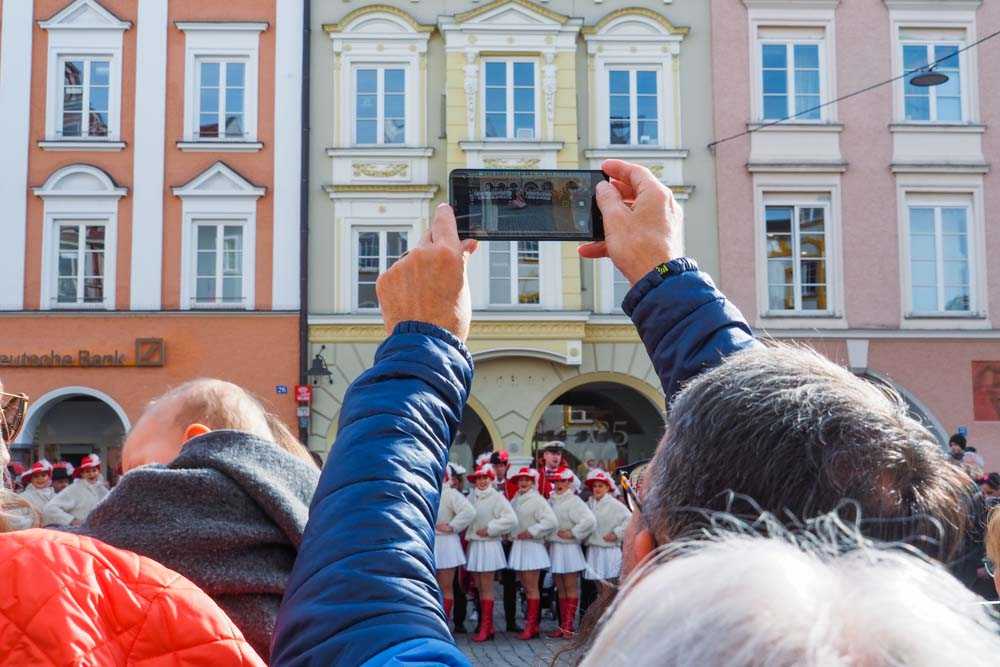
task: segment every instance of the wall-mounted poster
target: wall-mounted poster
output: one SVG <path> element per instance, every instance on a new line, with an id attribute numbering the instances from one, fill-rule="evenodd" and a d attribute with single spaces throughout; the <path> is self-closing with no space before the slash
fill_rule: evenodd
<path id="1" fill-rule="evenodd" d="M 975 421 L 1000 421 L 1000 361 L 973 361 L 972 366 L 974 414 Z"/>

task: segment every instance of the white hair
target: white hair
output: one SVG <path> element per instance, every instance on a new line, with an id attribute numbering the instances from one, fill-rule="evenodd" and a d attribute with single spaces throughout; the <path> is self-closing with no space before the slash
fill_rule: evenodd
<path id="1" fill-rule="evenodd" d="M 791 534 L 766 519 L 768 536 L 759 535 L 755 528 L 669 545 L 658 560 L 632 577 L 615 604 L 602 619 L 596 639 L 581 664 L 587 666 L 627 665 L 637 667 L 672 665 L 736 667 L 757 666 L 886 666 L 995 665 L 1000 653 L 1000 640 L 992 613 L 982 599 L 970 592 L 941 566 L 904 547 L 874 544 L 852 536 L 847 550 L 842 525 L 822 536 Z"/>

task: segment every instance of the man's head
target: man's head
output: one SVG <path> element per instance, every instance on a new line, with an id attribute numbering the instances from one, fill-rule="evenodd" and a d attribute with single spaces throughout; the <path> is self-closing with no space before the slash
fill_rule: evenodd
<path id="1" fill-rule="evenodd" d="M 71 473 L 68 464 L 62 463 L 58 463 L 53 467 L 52 476 L 52 487 L 55 492 L 58 493 L 65 489 L 71 483 L 72 479 Z"/>
<path id="2" fill-rule="evenodd" d="M 995 497 L 1000 496 L 1000 473 L 996 472 L 990 472 L 980 483 L 980 487 L 984 495 L 988 497 Z"/>
<path id="3" fill-rule="evenodd" d="M 949 559 L 960 546 L 968 521 L 971 483 L 958 466 L 948 465 L 932 435 L 909 415 L 899 396 L 859 378 L 812 351 L 783 345 L 740 352 L 691 381 L 674 399 L 667 415 L 666 434 L 643 477 L 642 514 L 636 513 L 626 533 L 626 572 L 655 546 L 698 531 L 705 523 L 704 510 L 722 510 L 745 516 L 767 511 L 786 521 L 804 520 L 839 508 L 847 521 L 860 517 L 865 535 L 890 540 L 916 538 L 916 544 L 938 558 Z"/>
<path id="4" fill-rule="evenodd" d="M 97 454 L 90 454 L 83 457 L 79 465 L 76 470 L 80 478 L 84 481 L 91 484 L 95 484 L 100 480 L 101 474 L 101 461 Z"/>
<path id="5" fill-rule="evenodd" d="M 562 464 L 563 443 L 554 441 L 549 443 L 543 448 L 542 453 L 543 461 L 546 468 L 550 470 L 558 468 Z"/>
<path id="6" fill-rule="evenodd" d="M 242 431 L 269 440 L 273 439 L 265 411 L 259 402 L 247 392 L 233 383 L 212 379 L 198 379 L 179 385 L 151 403 L 130 432 L 124 444 L 122 455 L 123 470 L 126 472 L 138 466 L 153 463 L 168 463 L 178 456 L 183 446 L 188 440 L 211 431 L 228 429 Z"/>
<path id="7" fill-rule="evenodd" d="M 500 480 L 506 480 L 508 468 L 509 468 L 509 454 L 505 451 L 494 451 L 491 456 L 490 461 L 497 479 Z"/>
<path id="8" fill-rule="evenodd" d="M 951 436 L 949 440 L 949 450 L 953 458 L 961 459 L 967 445 L 967 440 L 965 436 L 960 433 L 956 433 Z"/>
<path id="9" fill-rule="evenodd" d="M 581 664 L 586 667 L 614 665 L 700 667 L 750 667 L 756 665 L 900 665 L 930 667 L 941 665 L 994 665 L 1000 644 L 991 615 L 978 597 L 937 564 L 901 550 L 847 542 L 846 536 L 827 535 L 759 537 L 732 532 L 687 543 L 674 543 L 664 556 L 664 561 L 627 582 L 610 613 L 605 616 L 593 645 Z"/>

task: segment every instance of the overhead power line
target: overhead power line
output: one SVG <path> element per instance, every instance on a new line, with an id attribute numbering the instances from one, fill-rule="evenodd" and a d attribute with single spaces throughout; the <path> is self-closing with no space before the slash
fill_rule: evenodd
<path id="1" fill-rule="evenodd" d="M 709 143 L 706 147 L 710 150 L 721 144 L 782 123 L 824 108 L 831 105 L 863 94 L 905 78 L 919 72 L 931 70 L 941 63 L 954 57 L 1000 35 L 1000 29 L 957 50 L 954 54 L 939 59 L 922 67 L 907 71 L 897 76 L 874 84 L 829 101 L 798 112 L 780 119 L 767 122 L 740 132 Z"/>

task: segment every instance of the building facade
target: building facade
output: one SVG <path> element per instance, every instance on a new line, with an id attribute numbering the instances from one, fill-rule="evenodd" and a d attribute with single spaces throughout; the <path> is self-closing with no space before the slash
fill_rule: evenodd
<path id="1" fill-rule="evenodd" d="M 374 291 L 375 278 L 420 237 L 437 202 L 448 201 L 448 172 L 460 168 L 598 168 L 603 158 L 618 157 L 646 164 L 686 205 L 686 249 L 712 272 L 718 265 L 712 157 L 706 147 L 712 136 L 708 3 L 649 0 L 629 4 L 560 0 L 535 4 L 527 0 L 473 1 L 420 0 L 385 4 L 313 2 L 311 33 L 310 355 L 321 355 L 334 375 L 317 383 L 312 409 L 309 447 L 325 452 L 335 438 L 340 405 L 347 386 L 370 364 L 384 335 Z M 576 463 L 595 458 L 608 464 L 649 455 L 662 431 L 663 396 L 646 354 L 619 307 L 628 285 L 608 262 L 581 261 L 572 243 L 484 242 L 469 267 L 474 309 L 470 346 L 478 366 L 472 394 L 453 457 L 468 466 L 474 454 L 494 448 L 529 458 L 538 439 L 567 438 Z"/>
<path id="2" fill-rule="evenodd" d="M 275 394 L 276 384 L 294 385 L 298 378 L 300 145 L 303 17 L 301 3 L 281 0 L 223 5 L 185 0 L 3 0 L 0 40 L 0 119 L 8 135 L 0 158 L 0 201 L 4 202 L 0 248 L 0 375 L 9 391 L 27 392 L 31 400 L 26 426 L 14 448 L 16 457 L 28 462 L 41 456 L 74 460 L 94 450 L 115 470 L 122 438 L 148 401 L 175 384 L 203 375 L 236 381 L 257 393 L 280 415 L 294 424 L 294 401 Z"/>
<path id="3" fill-rule="evenodd" d="M 996 126 L 1000 109 L 1000 70 L 993 43 L 965 50 L 1000 22 L 1000 8 L 989 2 L 912 0 L 741 0 L 711 0 L 715 133 L 719 138 L 757 130 L 715 147 L 718 187 L 720 284 L 762 334 L 778 339 L 806 341 L 857 373 L 895 387 L 944 443 L 950 433 L 964 427 L 990 467 L 1000 464 L 999 335 L 992 323 L 992 308 L 1000 304 L 1000 234 L 987 222 L 1000 205 L 1000 185 L 992 165 L 1000 147 Z M 949 80 L 931 88 L 913 86 L 907 73 L 930 63 Z M 828 106 L 837 98 L 898 76 L 898 81 Z M 800 116 L 772 127 L 766 124 L 800 112 Z"/>

